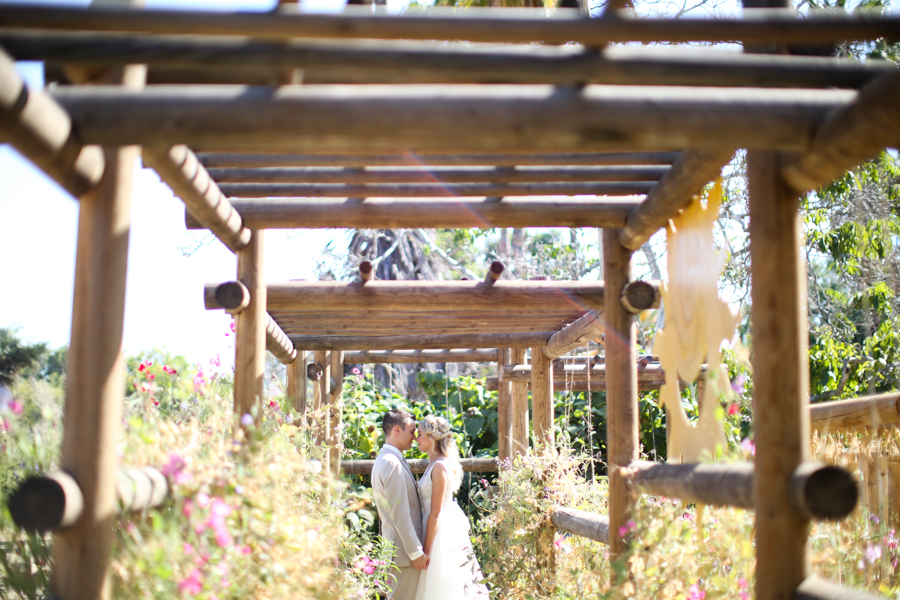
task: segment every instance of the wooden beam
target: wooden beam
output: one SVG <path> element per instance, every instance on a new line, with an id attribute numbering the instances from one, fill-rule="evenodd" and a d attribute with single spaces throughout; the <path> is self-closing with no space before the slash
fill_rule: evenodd
<path id="1" fill-rule="evenodd" d="M 489 457 L 479 458 L 470 458 L 464 457 L 459 460 L 464 472 L 497 472 L 499 468 L 496 458 Z M 346 475 L 370 475 L 375 461 L 373 460 L 341 460 L 341 472 Z M 425 472 L 429 464 L 427 459 L 406 460 L 411 472 L 420 474 Z"/>
<path id="2" fill-rule="evenodd" d="M 297 356 L 297 352 L 288 336 L 268 313 L 264 313 L 265 331 L 265 348 L 282 363 L 287 365 L 294 361 Z"/>
<path id="3" fill-rule="evenodd" d="M 449 349 L 465 347 L 486 347 L 490 346 L 520 348 L 526 348 L 545 344 L 553 332 L 528 332 L 522 333 L 469 334 L 372 336 L 289 336 L 295 346 L 316 350 L 363 350 L 422 349 Z"/>
<path id="4" fill-rule="evenodd" d="M 677 215 L 680 210 L 688 206 L 695 196 L 699 195 L 707 184 L 719 176 L 722 168 L 729 162 L 734 154 L 734 147 L 722 147 L 715 149 L 694 149 L 684 152 L 651 192 L 646 200 L 629 215 L 626 226 L 622 231 L 620 242 L 628 249 L 637 250 L 659 229 L 666 226 L 668 220 Z"/>
<path id="5" fill-rule="evenodd" d="M 528 390 L 525 382 L 510 382 L 510 405 L 509 409 L 510 421 L 510 453 L 513 458 L 519 455 L 527 453 L 529 446 Z M 525 363 L 525 348 L 508 346 L 510 350 L 510 364 L 516 365 Z"/>
<path id="6" fill-rule="evenodd" d="M 262 409 L 264 398 L 264 382 L 266 339 L 266 289 L 263 273 L 263 230 L 253 230 L 248 245 L 238 252 L 237 279 L 250 291 L 250 302 L 247 308 L 235 317 L 234 411 L 239 417 L 250 413 L 258 421 L 262 416 Z"/>
<path id="7" fill-rule="evenodd" d="M 620 166 L 518 167 L 511 169 L 485 167 L 455 168 L 434 167 L 381 169 L 377 168 L 363 170 L 309 167 L 255 168 L 242 169 L 220 168 L 209 170 L 210 176 L 220 184 L 230 183 L 305 184 L 313 185 L 418 184 L 423 185 L 480 183 L 489 184 L 522 183 L 645 182 L 658 180 L 669 170 L 667 166 L 624 165 Z M 455 195 L 518 195 L 511 193 L 496 193 L 490 190 L 476 194 L 461 193 L 469 188 L 454 186 L 446 189 L 455 191 Z M 356 193 L 346 193 L 342 196 L 388 196 L 399 197 L 396 189 L 405 190 L 410 188 L 391 188 L 390 194 Z M 268 192 L 257 196 L 273 196 L 296 195 Z M 314 193 L 307 196 L 322 196 L 322 194 Z M 337 196 L 329 191 L 328 196 Z M 418 196 L 430 194 L 408 194 Z M 547 192 L 540 195 L 551 195 Z"/>
<path id="8" fill-rule="evenodd" d="M 640 204 L 642 197 L 626 197 L 594 198 L 528 197 L 469 199 L 462 201 L 443 198 L 425 198 L 398 200 L 391 198 L 373 198 L 363 201 L 356 197 L 315 200 L 287 199 L 235 200 L 231 202 L 247 227 L 273 229 L 296 228 L 481 228 L 508 227 L 616 227 L 624 225 L 628 216 Z M 185 221 L 188 229 L 203 228 L 202 224 L 186 210 Z"/>
<path id="9" fill-rule="evenodd" d="M 375 154 L 346 154 L 340 155 L 318 154 L 281 154 L 201 153 L 197 155 L 207 168 L 261 168 L 284 167 L 355 167 L 378 166 L 382 167 L 399 166 L 416 167 L 429 166 L 571 166 L 624 165 L 670 165 L 677 160 L 680 152 L 566 153 L 549 154 L 543 153 L 479 154 L 420 154 L 387 152 Z"/>
<path id="10" fill-rule="evenodd" d="M 268 307 L 272 312 L 300 307 L 307 311 L 327 311 L 339 307 L 343 310 L 373 310 L 396 311 L 420 310 L 424 306 L 433 311 L 493 310 L 502 305 L 505 309 L 554 310 L 586 310 L 603 308 L 604 282 L 558 281 L 499 281 L 492 283 L 461 281 L 390 281 L 348 282 L 325 281 L 315 282 L 296 282 L 268 286 Z"/>
<path id="11" fill-rule="evenodd" d="M 68 600 L 99 600 L 109 596 L 110 552 L 116 515 L 115 481 L 118 456 L 122 400 L 125 387 L 125 365 L 122 349 L 122 338 L 130 225 L 130 212 L 134 167 L 141 149 L 133 146 L 105 149 L 103 174 L 98 184 L 80 197 L 70 347 L 67 369 L 66 394 L 63 412 L 63 432 L 59 466 L 78 482 L 84 502 L 81 518 L 72 526 L 56 533 L 53 539 L 50 595 Z M 130 66 L 116 72 L 104 74 L 106 80 L 136 87 L 143 85 L 144 69 Z"/>
<path id="12" fill-rule="evenodd" d="M 249 39 L 196 38 L 52 32 L 0 31 L 0 44 L 18 59 L 94 67 L 133 63 L 149 63 L 148 84 L 216 83 L 221 84 L 282 85 L 285 69 L 303 69 L 302 83 L 525 83 L 633 85 L 683 85 L 859 88 L 891 64 L 887 61 L 869 60 L 859 63 L 829 57 L 744 55 L 731 52 L 684 50 L 677 48 L 607 47 L 602 52 L 570 46 L 532 46 L 525 48 L 481 48 L 473 45 L 349 40 L 338 43 L 296 39 L 280 43 Z"/>
<path id="13" fill-rule="evenodd" d="M 609 302 L 604 313 L 607 378 L 607 429 L 608 463 L 610 477 L 609 488 L 610 559 L 619 556 L 626 548 L 625 541 L 619 531 L 631 517 L 634 501 L 627 488 L 627 482 L 620 476 L 620 468 L 628 465 L 638 459 L 639 419 L 635 317 L 619 302 Z M 621 230 L 603 230 L 604 281 L 617 297 L 631 280 L 631 252 L 619 243 Z"/>
<path id="14" fill-rule="evenodd" d="M 185 145 L 177 145 L 167 148 L 144 148 L 142 156 L 144 166 L 155 170 L 163 181 L 172 189 L 173 193 L 184 201 L 187 210 L 205 228 L 209 230 L 232 251 L 237 252 L 248 245 L 251 231 L 243 225 L 240 215 L 234 209 L 197 159 L 196 155 Z"/>
<path id="15" fill-rule="evenodd" d="M 591 310 L 574 322 L 566 326 L 551 337 L 546 346 L 542 351 L 545 357 L 552 360 L 564 355 L 577 347 L 586 345 L 590 341 L 603 335 L 606 326 L 600 317 L 600 310 Z"/>
<path id="16" fill-rule="evenodd" d="M 845 172 L 874 157 L 886 147 L 897 147 L 900 142 L 900 107 L 896 101 L 900 94 L 900 72 L 896 67 L 893 71 L 885 73 L 862 89 L 852 104 L 834 113 L 817 129 L 810 148 L 798 156 L 788 159 L 782 169 L 784 179 L 798 192 L 803 192 L 821 187 L 842 176 Z"/>
<path id="17" fill-rule="evenodd" d="M 575 381 L 558 378 L 554 378 L 554 388 L 556 393 L 569 392 L 587 392 L 606 391 L 607 387 L 607 379 L 586 381 Z M 658 380 L 650 380 L 648 381 L 638 381 L 638 391 L 648 391 L 661 389 L 662 381 Z M 498 382 L 498 377 L 493 376 L 485 377 L 485 391 L 496 391 L 499 389 Z M 683 382 L 679 382 L 681 389 L 685 389 L 688 385 Z M 530 386 L 530 381 L 526 381 L 525 384 Z"/>
<path id="18" fill-rule="evenodd" d="M 331 375 L 330 353 L 318 350 L 313 353 L 314 364 L 319 369 L 313 369 L 317 378 L 313 378 L 314 384 L 313 413 L 312 418 L 308 419 L 312 432 L 314 446 L 320 449 L 326 440 L 328 423 L 326 416 Z M 327 452 L 321 457 L 325 472 L 329 471 L 329 463 L 330 456 Z"/>
<path id="19" fill-rule="evenodd" d="M 791 476 L 809 457 L 809 434 L 806 277 L 799 199 L 781 178 L 781 163 L 777 154 L 752 152 L 748 153 L 748 177 L 749 181 L 752 297 L 751 321 L 753 338 L 755 463 L 756 549 L 756 597 L 761 600 L 772 600 L 789 597 L 808 575 L 809 565 L 807 546 L 810 525 L 807 518 L 791 507 Z"/>
<path id="20" fill-rule="evenodd" d="M 501 461 L 509 459 L 512 455 L 512 441 L 511 384 L 503 378 L 503 367 L 511 362 L 511 348 L 499 348 L 496 354 L 498 375 L 495 379 L 495 384 L 494 388 L 498 393 L 497 421 L 498 429 L 498 457 Z"/>
<path id="21" fill-rule="evenodd" d="M 811 430 L 825 432 L 842 429 L 851 429 L 896 424 L 900 423 L 900 394 L 893 393 L 862 397 L 846 400 L 810 405 L 810 420 Z"/>
<path id="22" fill-rule="evenodd" d="M 565 365 L 555 362 L 552 370 L 555 382 L 559 383 L 567 381 L 587 381 L 589 372 L 591 381 L 605 381 L 608 377 L 607 365 L 603 363 L 590 365 L 590 371 L 585 364 L 571 365 Z M 666 374 L 659 363 L 642 366 L 638 366 L 636 376 L 638 382 L 652 382 L 662 384 L 665 380 Z M 523 381 L 530 382 L 533 378 L 531 365 L 510 365 L 503 368 L 503 377 L 510 381 Z"/>
<path id="23" fill-rule="evenodd" d="M 491 362 L 497 359 L 497 349 L 482 348 L 478 349 L 417 350 L 395 350 L 391 351 L 379 350 L 352 352 L 345 352 L 345 364 L 413 363 L 440 363 L 463 362 Z"/>
<path id="24" fill-rule="evenodd" d="M 249 306 L 250 298 L 250 294 L 246 287 L 238 281 L 220 283 L 215 290 L 215 300 L 216 304 L 224 309 L 228 313 L 234 315 L 239 313 Z"/>
<path id="25" fill-rule="evenodd" d="M 223 184 L 219 186 L 227 196 L 237 198 L 383 198 L 470 197 L 493 196 L 497 197 L 560 196 L 592 195 L 597 196 L 624 196 L 646 194 L 654 187 L 654 183 L 643 181 L 618 182 L 548 183 L 495 183 L 450 184 L 441 182 L 422 184 L 374 184 L 370 185 L 261 183 L 245 183 Z"/>
<path id="26" fill-rule="evenodd" d="M 103 173 L 105 164 L 103 151 L 100 147 L 82 145 L 66 111 L 47 94 L 39 90 L 29 90 L 15 68 L 13 60 L 0 47 L 0 142 L 9 143 L 76 198 L 98 184 Z"/>
<path id="27" fill-rule="evenodd" d="M 566 532 L 604 544 L 609 545 L 609 518 L 606 516 L 570 508 L 557 506 L 550 511 L 551 522 L 558 530 Z"/>
<path id="28" fill-rule="evenodd" d="M 659 281 L 632 281 L 626 285 L 621 294 L 620 299 L 625 309 L 632 314 L 637 314 L 645 310 L 660 308 L 661 298 L 661 286 Z"/>
<path id="29" fill-rule="evenodd" d="M 536 347 L 531 350 L 531 382 L 533 434 L 535 446 L 540 448 L 544 454 L 555 454 L 554 429 L 554 377 L 551 360 L 544 355 L 543 348 Z"/>
<path id="30" fill-rule="evenodd" d="M 299 415 L 301 426 L 306 427 L 308 402 L 307 397 L 307 378 L 308 354 L 306 350 L 298 351 L 296 359 L 286 365 L 286 399 L 292 411 Z"/>
<path id="31" fill-rule="evenodd" d="M 754 491 L 754 464 L 747 463 L 672 464 L 637 461 L 628 467 L 626 475 L 631 484 L 645 493 L 683 500 L 683 502 L 751 509 L 755 508 Z M 842 467 L 815 463 L 805 463 L 792 474 L 790 482 L 791 506 L 809 519 L 836 520 L 846 517 L 855 509 L 859 496 L 858 487 L 852 473 Z"/>
<path id="32" fill-rule="evenodd" d="M 328 422 L 328 432 L 326 438 L 326 442 L 329 447 L 329 466 L 334 476 L 339 476 L 341 471 L 341 457 L 343 450 L 342 436 L 343 406 L 344 353 L 340 351 L 330 352 L 331 374 L 334 383 L 329 395 L 329 406 L 330 418 Z"/>
<path id="33" fill-rule="evenodd" d="M 59 86 L 52 96 L 69 112 L 85 144 L 158 146 L 183 143 L 197 150 L 283 152 L 395 152 L 399 146 L 413 152 L 567 152 L 613 150 L 669 150 L 690 147 L 700 150 L 731 151 L 738 147 L 779 150 L 803 150 L 808 146 L 815 128 L 835 109 L 843 108 L 855 98 L 856 91 L 630 86 L 590 86 L 562 89 L 547 85 L 445 86 L 310 86 L 271 88 L 235 86 L 158 86 L 138 92 Z"/>
<path id="34" fill-rule="evenodd" d="M 164 34 L 248 36 L 272 40 L 304 38 L 439 40 L 502 43 L 557 43 L 578 42 L 592 47 L 625 42 L 748 42 L 759 43 L 830 42 L 850 40 L 873 40 L 883 37 L 892 42 L 900 38 L 898 17 L 864 14 L 848 16 L 798 20 L 794 11 L 769 11 L 755 18 L 733 19 L 583 19 L 578 11 L 557 11 L 552 19 L 542 11 L 524 16 L 508 17 L 509 12 L 470 9 L 462 13 L 434 12 L 429 15 L 376 15 L 369 12 L 351 14 L 212 13 L 204 11 L 158 10 L 140 12 L 105 7 L 88 10 L 55 6 L 40 7 L 25 4 L 0 6 L 0 28 Z"/>

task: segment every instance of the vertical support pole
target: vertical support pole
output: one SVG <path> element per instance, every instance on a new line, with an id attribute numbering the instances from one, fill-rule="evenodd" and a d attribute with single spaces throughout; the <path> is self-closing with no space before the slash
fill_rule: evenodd
<path id="1" fill-rule="evenodd" d="M 105 149 L 105 171 L 98 186 L 80 197 L 71 337 L 68 357 L 64 425 L 60 467 L 75 479 L 83 495 L 83 513 L 73 526 L 54 533 L 50 588 L 53 596 L 67 600 L 103 600 L 110 597 L 109 565 L 117 498 L 115 490 L 121 408 L 125 387 L 125 368 L 122 345 L 127 263 L 130 229 L 130 205 L 135 163 L 141 149 L 136 146 Z M 144 87 L 146 66 L 131 65 L 102 73 L 103 82 L 135 88 Z"/>
<path id="2" fill-rule="evenodd" d="M 340 351 L 333 351 L 330 358 L 331 372 L 334 383 L 329 399 L 330 421 L 326 438 L 329 448 L 329 462 L 332 473 L 336 476 L 340 476 L 340 465 L 342 450 L 342 421 L 343 399 L 342 393 L 343 389 L 344 353 Z"/>
<path id="3" fill-rule="evenodd" d="M 251 414 L 258 420 L 261 416 L 261 412 L 264 396 L 264 379 L 266 344 L 266 290 L 263 274 L 263 260 L 264 230 L 252 230 L 250 243 L 237 253 L 238 264 L 237 279 L 250 291 L 250 303 L 245 309 L 236 315 L 235 346 L 234 410 L 237 415 Z"/>
<path id="4" fill-rule="evenodd" d="M 527 382 L 517 382 L 510 382 L 510 411 L 511 433 L 510 440 L 512 457 L 526 453 L 529 445 L 528 410 L 528 397 Z M 510 353 L 510 364 L 525 364 L 525 348 L 511 348 Z"/>
<path id="5" fill-rule="evenodd" d="M 295 360 L 286 365 L 287 383 L 286 396 L 291 408 L 296 415 L 298 415 L 302 426 L 306 426 L 307 416 L 307 379 L 308 351 L 298 350 Z"/>
<path id="6" fill-rule="evenodd" d="M 789 493 L 791 476 L 799 465 L 808 459 L 810 430 L 808 402 L 807 311 L 805 260 L 802 253 L 802 235 L 799 199 L 781 179 L 779 155 L 773 153 L 750 151 L 748 157 L 751 250 L 753 363 L 754 372 L 755 490 L 756 542 L 757 561 L 756 598 L 760 600 L 788 600 L 810 571 L 807 550 L 809 522 L 792 509 Z"/>
<path id="7" fill-rule="evenodd" d="M 554 453 L 555 449 L 553 424 L 554 426 L 554 392 L 552 366 L 552 361 L 545 356 L 541 348 L 536 347 L 531 350 L 532 382 L 531 386 L 532 402 L 532 417 L 535 448 L 540 448 L 544 454 Z"/>
<path id="8" fill-rule="evenodd" d="M 501 348 L 497 350 L 498 354 L 497 362 L 498 368 L 498 453 L 500 460 L 504 460 L 512 455 L 511 450 L 511 384 L 504 379 L 503 371 L 503 367 L 510 362 L 510 349 L 506 348 Z"/>
<path id="9" fill-rule="evenodd" d="M 324 430 L 325 424 L 323 418 L 323 414 L 328 401 L 327 397 L 330 387 L 330 374 L 329 353 L 324 351 L 316 351 L 314 354 L 314 361 L 322 367 L 323 371 L 321 379 L 315 383 L 314 396 L 311 419 L 309 419 L 312 430 L 314 443 L 317 448 L 321 447 L 325 440 L 324 435 Z M 324 456 L 322 459 L 324 471 L 328 457 Z"/>
<path id="10" fill-rule="evenodd" d="M 609 483 L 609 518 L 610 560 L 614 559 L 625 550 L 625 543 L 618 531 L 630 518 L 633 502 L 620 470 L 638 458 L 639 418 L 637 387 L 636 331 L 633 317 L 618 300 L 621 292 L 631 278 L 631 252 L 619 244 L 619 230 L 603 229 L 604 281 L 608 300 L 605 304 L 606 333 L 605 338 L 607 385 L 607 427 Z"/>

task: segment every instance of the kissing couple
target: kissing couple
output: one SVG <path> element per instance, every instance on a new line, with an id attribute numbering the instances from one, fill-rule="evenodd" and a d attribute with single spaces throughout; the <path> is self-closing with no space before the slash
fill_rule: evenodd
<path id="1" fill-rule="evenodd" d="M 459 600 L 467 598 L 488 599 L 488 592 L 469 537 L 469 520 L 453 498 L 462 481 L 462 469 L 449 422 L 440 416 L 428 415 L 417 424 L 408 412 L 395 408 L 385 414 L 382 425 L 386 441 L 375 461 L 372 472 L 372 486 L 384 538 L 392 542 L 394 550 L 389 581 L 389 600 Z M 417 442 L 420 450 L 427 452 L 430 462 L 418 485 L 404 457 L 404 452 L 411 449 L 413 441 Z"/>

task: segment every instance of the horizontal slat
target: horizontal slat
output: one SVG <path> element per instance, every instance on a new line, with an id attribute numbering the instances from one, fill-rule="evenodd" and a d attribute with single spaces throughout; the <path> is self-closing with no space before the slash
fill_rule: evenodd
<path id="1" fill-rule="evenodd" d="M 588 372 L 586 365 L 565 365 L 555 362 L 553 371 L 554 379 L 558 381 L 586 381 Z M 503 365 L 503 379 L 509 381 L 531 381 L 532 370 L 530 365 Z M 664 383 L 666 375 L 660 364 L 651 364 L 638 368 L 638 381 Z M 606 364 L 600 364 L 590 365 L 591 381 L 603 381 L 606 377 Z"/>
<path id="2" fill-rule="evenodd" d="M 187 144 L 198 151 L 231 150 L 274 152 L 395 152 L 398 147 L 414 152 L 554 152 L 679 149 L 684 147 L 804 150 L 815 129 L 831 111 L 844 107 L 855 98 L 856 92 L 835 90 L 605 86 L 561 89 L 555 86 L 310 86 L 253 89 L 241 86 L 159 86 L 136 92 L 110 86 L 57 87 L 52 96 L 68 111 L 84 142 L 110 146 Z"/>
<path id="3" fill-rule="evenodd" d="M 497 349 L 480 348 L 482 349 L 423 350 L 399 350 L 389 351 L 377 350 L 358 352 L 345 352 L 344 357 L 345 364 L 372 364 L 395 363 L 437 363 L 460 362 L 493 362 L 497 360 Z"/>
<path id="4" fill-rule="evenodd" d="M 872 594 L 840 585 L 814 576 L 810 576 L 799 586 L 792 596 L 793 600 L 884 600 L 883 596 Z"/>
<path id="5" fill-rule="evenodd" d="M 608 545 L 609 541 L 609 520 L 608 516 L 588 512 L 564 507 L 556 507 L 551 510 L 550 515 L 552 524 L 559 530 L 590 539 Z"/>
<path id="6" fill-rule="evenodd" d="M 493 196 L 573 196 L 582 195 L 605 196 L 628 196 L 648 193 L 654 186 L 653 182 L 632 181 L 624 182 L 505 183 L 486 183 L 452 184 L 437 182 L 426 184 L 306 184 L 276 183 L 241 183 L 221 184 L 221 189 L 227 196 L 237 198 L 414 198 L 435 197 L 443 198 Z"/>
<path id="7" fill-rule="evenodd" d="M 900 394 L 891 393 L 880 395 L 866 396 L 853 399 L 810 405 L 810 425 L 812 430 L 827 431 L 850 428 L 874 427 L 900 423 Z"/>
<path id="8" fill-rule="evenodd" d="M 393 152 L 370 154 L 363 153 L 351 154 L 280 154 L 202 153 L 198 154 L 202 163 L 209 168 L 259 168 L 282 167 L 329 167 L 404 166 L 408 167 L 435 166 L 564 166 L 629 165 L 670 165 L 678 159 L 679 152 L 557 153 L 455 154 L 404 153 L 398 154 Z"/>
<path id="9" fill-rule="evenodd" d="M 857 13 L 852 16 L 798 20 L 793 11 L 767 11 L 757 18 L 734 19 L 582 19 L 579 11 L 556 11 L 557 18 L 547 19 L 545 11 L 532 11 L 534 16 L 510 18 L 507 11 L 438 12 L 422 16 L 412 13 L 403 16 L 366 14 L 329 15 L 325 14 L 221 13 L 164 10 L 140 11 L 106 7 L 93 7 L 89 10 L 57 6 L 39 7 L 23 5 L 0 5 L 0 27 L 84 31 L 114 31 L 135 33 L 232 35 L 284 40 L 295 38 L 341 38 L 436 40 L 462 40 L 486 42 L 542 42 L 555 43 L 578 42 L 597 47 L 617 42 L 689 41 L 770 43 L 872 40 L 883 37 L 893 40 L 900 38 L 897 17 Z"/>
<path id="10" fill-rule="evenodd" d="M 512 227 L 622 227 L 633 209 L 641 203 L 641 196 L 593 199 L 560 197 L 498 198 L 451 200 L 441 198 L 395 199 L 373 198 L 363 201 L 356 198 L 309 200 L 292 199 L 232 200 L 231 204 L 238 211 L 245 226 L 261 229 L 306 228 L 369 228 L 382 229 L 405 228 L 479 228 Z M 187 211 L 184 219 L 189 229 L 199 229 L 202 225 Z"/>
<path id="11" fill-rule="evenodd" d="M 149 64 L 148 84 L 209 83 L 263 85 L 284 85 L 286 71 L 301 69 L 303 83 L 593 83 L 613 85 L 677 85 L 813 87 L 858 88 L 891 64 L 886 61 L 868 60 L 864 63 L 826 57 L 787 56 L 654 48 L 612 47 L 599 51 L 568 46 L 536 46 L 505 48 L 485 48 L 472 45 L 374 41 L 369 40 L 268 42 L 256 40 L 205 39 L 114 34 L 0 31 L 0 43 L 17 59 L 104 67 L 132 64 Z"/>
<path id="12" fill-rule="evenodd" d="M 379 349 L 448 349 L 491 346 L 511 348 L 543 347 L 554 331 L 543 332 L 427 335 L 363 336 L 290 336 L 295 347 L 311 350 L 354 350 L 359 351 Z"/>
<path id="13" fill-rule="evenodd" d="M 668 166 L 632 166 L 556 167 L 479 168 L 458 169 L 450 168 L 418 168 L 384 169 L 374 168 L 366 170 L 304 167 L 248 169 L 209 169 L 210 176 L 219 183 L 294 183 L 317 184 L 405 184 L 512 183 L 544 183 L 616 181 L 656 181 L 666 173 Z M 487 192 L 479 195 L 502 195 Z M 357 196 L 348 192 L 347 196 Z"/>
<path id="14" fill-rule="evenodd" d="M 554 376 L 554 380 L 555 392 L 566 392 L 605 391 L 607 382 L 606 378 L 589 381 L 583 380 L 576 381 L 568 378 Z M 655 379 L 651 380 L 639 381 L 637 389 L 640 391 L 648 391 L 657 390 L 661 388 L 664 382 L 660 379 Z M 485 390 L 490 391 L 497 391 L 499 386 L 498 378 L 494 376 L 485 377 Z M 525 381 L 519 380 L 520 383 L 524 383 L 529 386 L 532 384 L 530 380 Z M 685 389 L 686 384 L 680 382 L 681 389 Z"/>

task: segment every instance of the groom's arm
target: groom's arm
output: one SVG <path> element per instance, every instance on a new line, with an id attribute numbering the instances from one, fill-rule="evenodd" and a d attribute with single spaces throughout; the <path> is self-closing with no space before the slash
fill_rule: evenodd
<path id="1" fill-rule="evenodd" d="M 411 560 L 415 560 L 423 554 L 422 545 L 416 533 L 410 514 L 410 507 L 406 480 L 408 476 L 403 468 L 394 461 L 387 461 L 389 467 L 384 474 L 383 482 L 386 494 L 386 504 L 396 531 L 399 537 L 402 546 L 399 550 L 403 551 Z"/>

